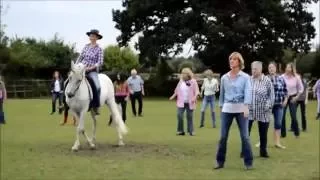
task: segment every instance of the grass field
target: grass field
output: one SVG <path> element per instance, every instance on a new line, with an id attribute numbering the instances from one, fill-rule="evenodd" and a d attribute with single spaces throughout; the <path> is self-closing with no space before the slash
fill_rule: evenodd
<path id="1" fill-rule="evenodd" d="M 270 159 L 262 159 L 258 157 L 259 149 L 253 147 L 254 157 L 254 171 L 243 171 L 243 161 L 239 158 L 240 148 L 239 132 L 235 122 L 233 123 L 228 143 L 227 161 L 223 170 L 219 171 L 212 171 L 219 134 L 219 116 L 217 129 L 209 128 L 211 124 L 207 120 L 205 129 L 199 129 L 199 107 L 195 114 L 195 126 L 196 136 L 192 137 L 188 136 L 181 137 L 176 135 L 176 114 L 175 103 L 164 100 L 146 100 L 144 106 L 144 117 L 138 118 L 132 117 L 128 108 L 128 126 L 131 130 L 125 139 L 127 145 L 123 147 L 114 147 L 117 142 L 115 129 L 106 126 L 108 118 L 107 108 L 101 108 L 101 115 L 98 119 L 97 140 L 97 150 L 91 152 L 82 137 L 82 149 L 75 153 L 70 151 L 75 139 L 75 129 L 72 125 L 58 126 L 63 117 L 59 115 L 49 115 L 50 109 L 50 100 L 9 100 L 5 105 L 7 124 L 1 127 L 1 180 L 28 179 L 32 180 L 63 179 L 77 179 L 81 180 L 90 179 L 139 179 L 239 179 L 289 179 L 314 180 L 319 179 L 319 121 L 314 120 L 316 107 L 315 101 L 308 104 L 308 132 L 302 133 L 299 139 L 294 138 L 293 133 L 288 133 L 287 138 L 281 140 L 287 147 L 286 151 L 272 148 L 273 142 L 272 136 L 273 124 L 269 129 L 269 149 Z M 251 138 L 251 143 L 255 144 L 258 140 L 257 128 L 255 124 Z M 86 129 L 91 136 L 91 119 L 87 115 Z M 210 117 L 208 111 L 206 117 Z"/>

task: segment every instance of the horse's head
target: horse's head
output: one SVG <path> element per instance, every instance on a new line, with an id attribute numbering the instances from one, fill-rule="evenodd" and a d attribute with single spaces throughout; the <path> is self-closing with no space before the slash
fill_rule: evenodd
<path id="1" fill-rule="evenodd" d="M 82 81 L 85 77 L 85 73 L 86 69 L 84 64 L 80 63 L 75 64 L 72 60 L 71 63 L 71 71 L 68 77 L 69 81 L 68 83 L 68 87 L 66 90 L 66 95 L 70 98 L 72 98 L 75 94 L 76 92 L 79 88 Z"/>

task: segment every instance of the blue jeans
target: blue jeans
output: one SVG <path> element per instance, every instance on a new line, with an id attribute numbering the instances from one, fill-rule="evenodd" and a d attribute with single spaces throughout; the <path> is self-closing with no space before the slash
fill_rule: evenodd
<path id="1" fill-rule="evenodd" d="M 288 98 L 288 103 L 284 109 L 282 121 L 281 131 L 281 135 L 282 137 L 286 137 L 286 113 L 288 106 L 289 108 L 292 124 L 292 130 L 294 131 L 294 135 L 297 136 L 299 136 L 300 133 L 297 118 L 297 104 L 293 102 L 292 101 L 293 96 L 292 96 Z"/>
<path id="2" fill-rule="evenodd" d="M 282 125 L 282 121 L 284 109 L 283 109 L 282 105 L 277 105 L 279 104 L 275 105 L 274 105 L 272 109 L 272 111 L 274 118 L 274 129 L 276 130 L 280 130 Z"/>
<path id="3" fill-rule="evenodd" d="M 95 87 L 94 87 L 91 89 L 96 92 L 93 93 L 93 99 L 92 106 L 96 108 L 100 106 L 100 93 L 101 89 L 99 80 L 97 71 L 92 71 L 88 73 L 87 76 L 91 80 Z"/>
<path id="4" fill-rule="evenodd" d="M 244 117 L 242 113 L 226 113 L 222 112 L 221 115 L 221 135 L 216 156 L 216 160 L 218 164 L 219 165 L 223 166 L 225 162 L 226 158 L 227 147 L 227 143 L 229 132 L 230 127 L 233 121 L 233 118 L 236 118 L 237 123 L 239 128 L 241 140 L 242 142 L 242 150 L 244 158 L 244 162 L 245 166 L 252 166 L 253 160 L 252 150 L 251 147 L 249 135 L 249 120 Z"/>
<path id="5" fill-rule="evenodd" d="M 209 103 L 210 106 L 210 108 L 212 123 L 213 127 L 215 127 L 215 119 L 216 121 L 215 116 L 215 97 L 214 95 L 210 95 L 208 96 L 204 96 L 203 99 L 201 109 L 200 126 L 204 126 L 205 115 L 205 111 Z"/>
<path id="6" fill-rule="evenodd" d="M 177 120 L 178 118 L 177 132 L 184 132 L 184 128 L 183 115 L 186 110 L 187 127 L 187 130 L 189 134 L 193 133 L 193 110 L 190 109 L 188 103 L 185 103 L 183 108 L 179 107 L 177 109 Z"/>
<path id="7" fill-rule="evenodd" d="M 201 112 L 204 112 L 206 109 L 209 103 L 210 107 L 211 112 L 214 112 L 215 108 L 214 110 L 215 102 L 215 97 L 214 95 L 210 95 L 208 96 L 204 96 L 202 103 L 201 110 Z"/>

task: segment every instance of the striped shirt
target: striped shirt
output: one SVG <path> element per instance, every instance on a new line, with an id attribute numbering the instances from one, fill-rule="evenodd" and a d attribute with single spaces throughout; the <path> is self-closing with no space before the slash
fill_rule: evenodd
<path id="1" fill-rule="evenodd" d="M 270 79 L 266 76 L 263 75 L 259 78 L 254 79 L 256 78 L 251 77 L 250 80 L 252 88 L 251 96 L 252 98 L 252 104 L 249 105 L 249 115 L 248 119 L 251 120 L 257 120 L 263 122 L 269 122 L 271 117 L 272 112 L 272 108 L 274 103 L 275 96 L 274 89 L 273 85 Z"/>
<path id="2" fill-rule="evenodd" d="M 268 76 L 272 83 L 274 88 L 275 98 L 274 105 L 280 105 L 282 104 L 284 100 L 288 95 L 286 84 L 282 76 L 277 75 L 273 76 L 269 75 Z"/>

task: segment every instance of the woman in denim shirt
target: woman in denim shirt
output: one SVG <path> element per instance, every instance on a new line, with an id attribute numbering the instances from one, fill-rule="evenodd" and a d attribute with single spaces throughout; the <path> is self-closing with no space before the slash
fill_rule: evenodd
<path id="1" fill-rule="evenodd" d="M 221 80 L 220 93 L 220 98 L 219 103 L 221 110 L 221 135 L 216 156 L 217 166 L 213 169 L 220 169 L 224 167 L 226 157 L 228 136 L 230 127 L 234 118 L 235 118 L 239 128 L 242 144 L 242 153 L 243 151 L 245 169 L 248 170 L 252 169 L 253 159 L 252 150 L 249 137 L 248 125 L 249 125 L 248 117 L 249 111 L 248 107 L 251 102 L 251 91 L 250 76 L 242 71 L 240 70 L 244 69 L 244 62 L 243 58 L 241 54 L 237 52 L 233 52 L 229 57 L 230 71 L 222 76 Z"/>

